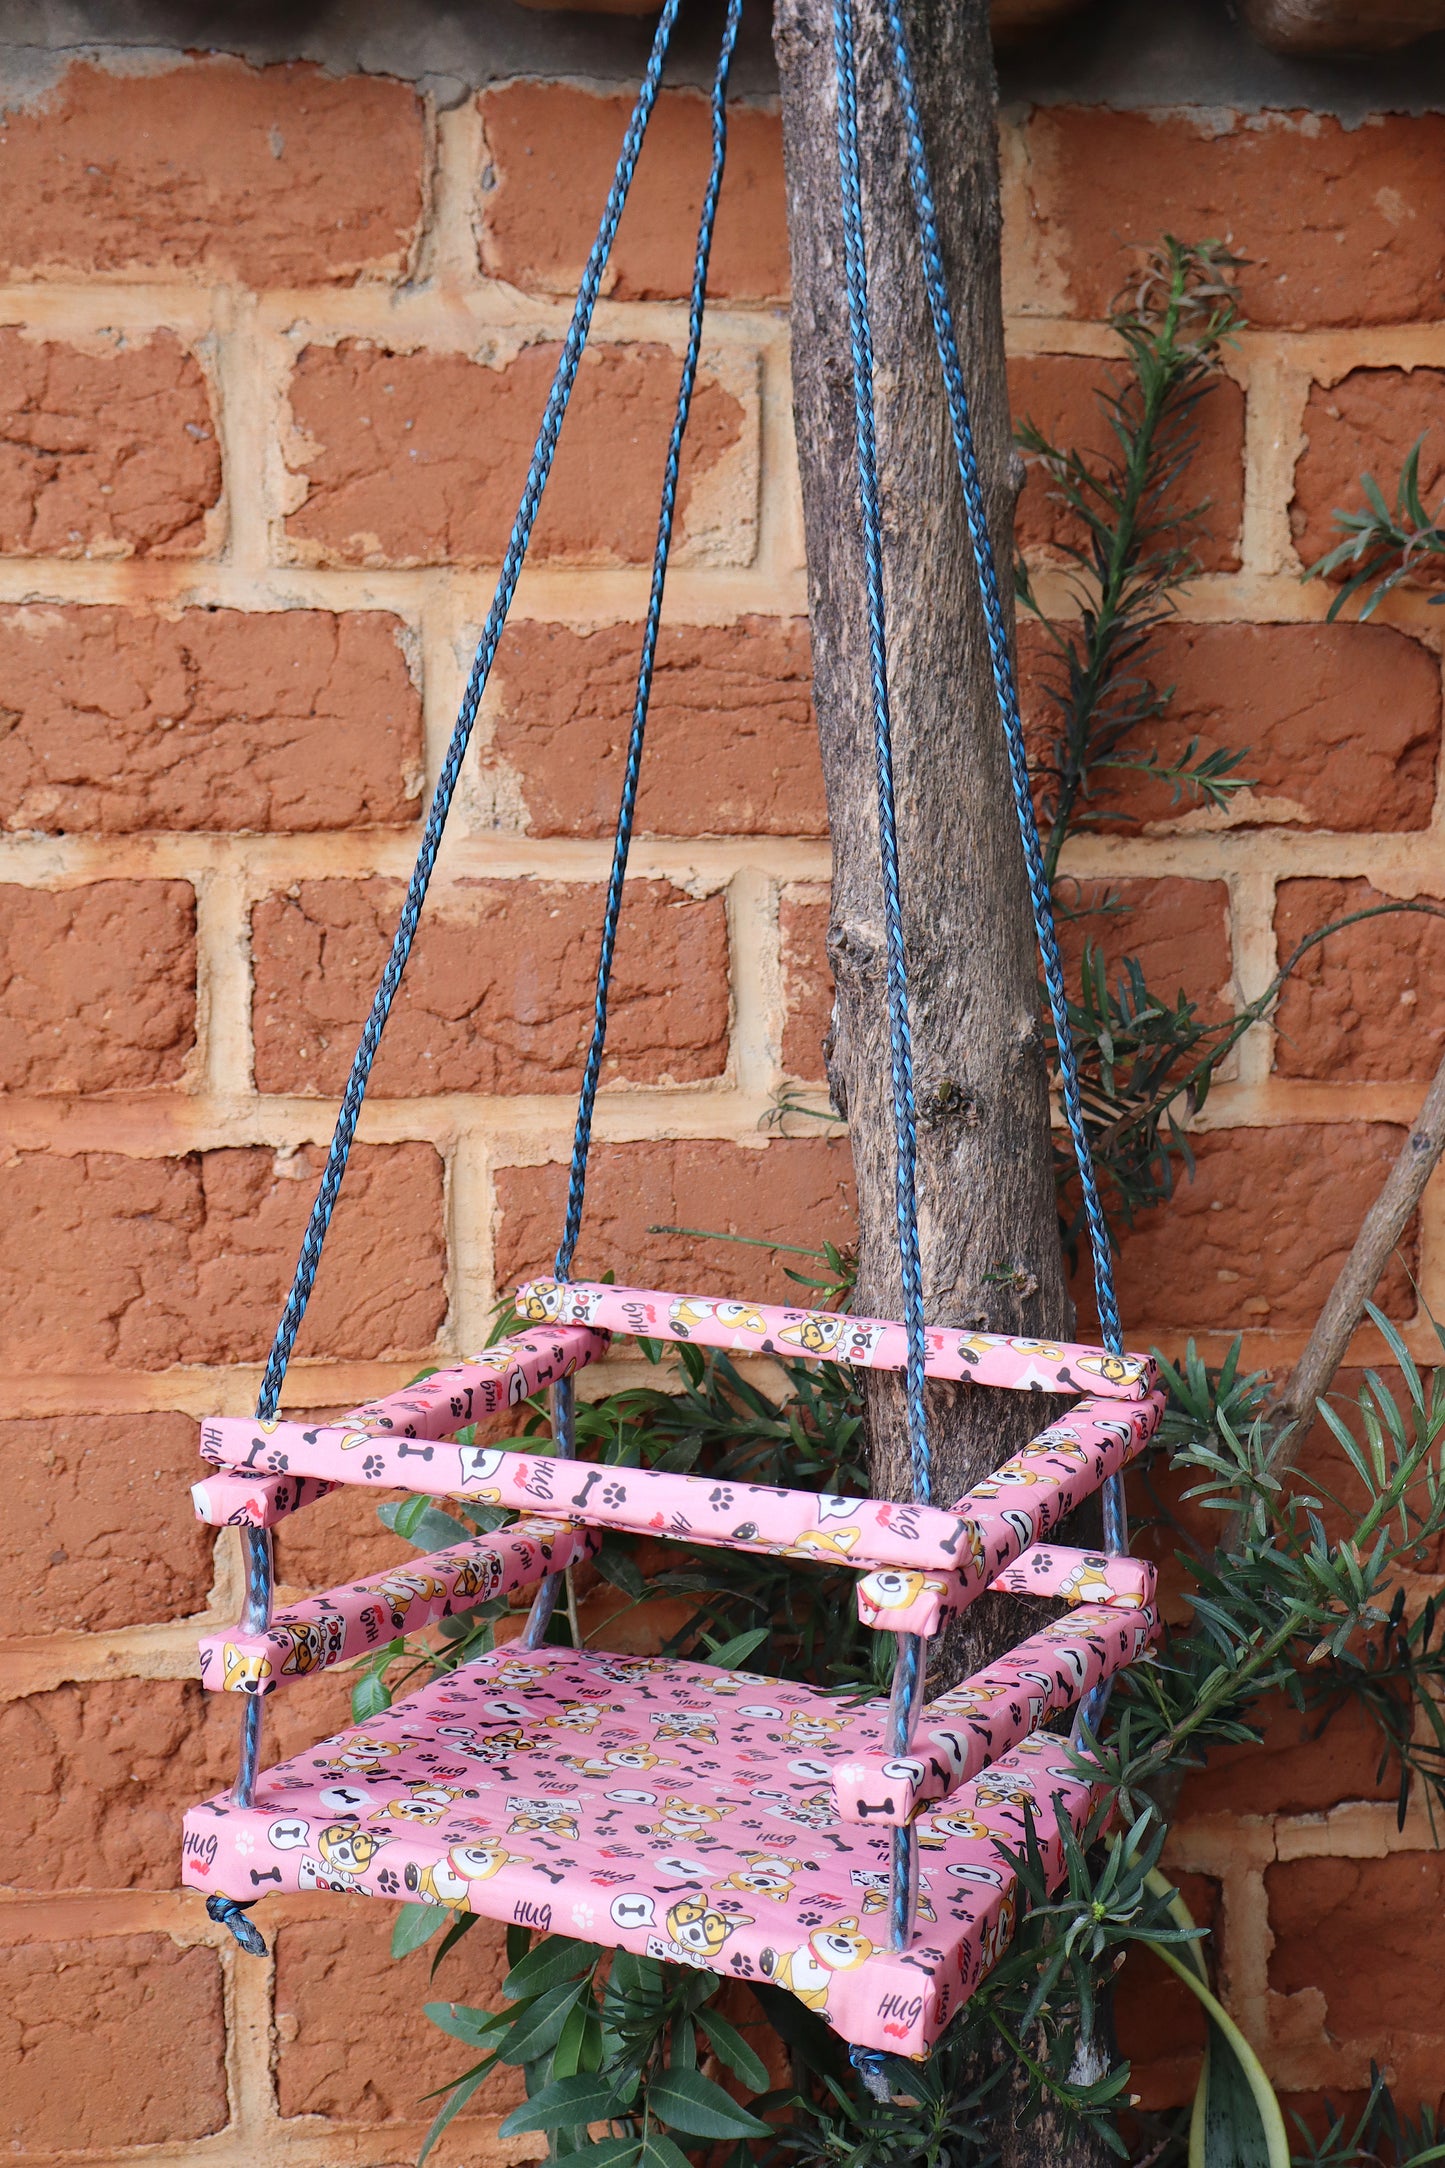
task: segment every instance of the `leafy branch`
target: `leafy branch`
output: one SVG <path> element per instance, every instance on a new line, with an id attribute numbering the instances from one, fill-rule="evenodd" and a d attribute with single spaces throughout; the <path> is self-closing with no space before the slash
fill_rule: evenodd
<path id="1" fill-rule="evenodd" d="M 1407 455 L 1397 484 L 1395 509 L 1392 513 L 1374 476 L 1366 472 L 1360 480 L 1367 507 L 1362 513 L 1336 509 L 1331 518 L 1345 538 L 1307 570 L 1304 579 L 1325 578 L 1354 567 L 1331 603 L 1326 620 L 1333 623 L 1349 600 L 1362 591 L 1368 596 L 1359 614 L 1362 621 L 1369 618 L 1386 595 L 1403 583 L 1418 578 L 1422 568 L 1438 578 L 1445 569 L 1445 498 L 1432 518 L 1426 511 L 1419 490 L 1419 465 L 1423 433 Z M 1445 603 L 1445 593 L 1430 596 L 1432 607 Z"/>

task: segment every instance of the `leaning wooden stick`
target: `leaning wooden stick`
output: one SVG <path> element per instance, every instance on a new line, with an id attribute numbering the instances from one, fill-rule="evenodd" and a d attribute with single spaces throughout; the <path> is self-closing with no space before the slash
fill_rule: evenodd
<path id="1" fill-rule="evenodd" d="M 1269 1410 L 1278 1431 L 1269 1464 L 1277 1475 L 1293 1464 L 1319 1398 L 1327 1392 L 1389 1259 L 1420 1203 L 1426 1185 L 1445 1152 L 1445 1063 L 1442 1059 L 1418 1115 L 1330 1293 L 1297 1364 Z"/>

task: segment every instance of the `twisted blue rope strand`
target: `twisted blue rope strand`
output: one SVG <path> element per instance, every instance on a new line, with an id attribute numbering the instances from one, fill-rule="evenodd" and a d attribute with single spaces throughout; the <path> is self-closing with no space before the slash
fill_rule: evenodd
<path id="1" fill-rule="evenodd" d="M 904 114 L 909 170 L 925 279 L 981 597 L 997 699 L 1004 732 L 1036 932 L 1058 1052 L 1061 1097 L 1079 1172 L 1090 1242 L 1096 1302 L 1104 1346 L 1121 1354 L 1123 1341 L 1114 1282 L 1111 1244 L 1085 1121 L 1065 983 L 1043 853 L 1033 803 L 1017 689 L 969 415 L 969 405 L 944 270 L 932 187 L 901 0 L 887 0 L 895 77 Z M 1128 1551 L 1128 1527 L 1123 1478 L 1116 1474 L 1102 1488 L 1105 1549 L 1116 1554 Z M 1096 1729 L 1110 1695 L 1109 1682 L 1101 1682 L 1082 1702 L 1074 1732 Z"/>
<path id="2" fill-rule="evenodd" d="M 880 869 L 883 895 L 895 1140 L 895 1191 L 906 1344 L 906 1400 L 914 1492 L 919 1503 L 932 1500 L 931 1463 L 924 1392 L 925 1338 L 916 1195 L 917 1127 L 896 823 L 882 544 L 873 386 L 874 362 L 861 198 L 854 38 L 850 0 L 833 0 L 839 175 L 854 396 L 855 442 L 864 561 L 877 780 Z M 919 1636 L 900 1636 L 889 1714 L 890 1752 L 902 1755 L 911 1741 L 923 1664 L 923 1644 Z M 912 1831 L 896 1828 L 891 1836 L 890 1939 L 895 1949 L 905 1948 L 911 1935 L 916 1885 L 916 1849 Z"/>
<path id="3" fill-rule="evenodd" d="M 461 767 L 532 534 L 618 224 L 626 202 L 646 128 L 657 96 L 666 52 L 681 0 L 666 0 L 597 235 L 584 270 L 495 591 L 436 788 L 394 941 L 349 1074 L 326 1164 L 261 1385 L 257 1416 L 264 1420 L 274 1414 L 289 1358 L 308 1302 L 377 1050 L 414 938 Z"/>
<path id="4" fill-rule="evenodd" d="M 257 1420 L 267 1421 L 275 1414 L 296 1336 L 307 1308 L 378 1048 L 414 939 L 464 757 L 531 538 L 619 222 L 627 200 L 644 136 L 658 95 L 665 60 L 681 0 L 666 0 L 594 243 L 581 280 L 491 604 L 434 793 L 394 941 L 349 1073 L 321 1180 L 302 1241 L 296 1269 L 269 1354 L 258 1397 Z M 245 1805 L 253 1794 L 259 1755 L 261 1705 L 253 1696 L 246 1707 L 236 1799 Z M 264 1589 L 268 1616 L 272 1581 L 270 1547 L 263 1530 L 243 1530 L 248 1589 Z"/>
<path id="5" fill-rule="evenodd" d="M 726 89 L 740 20 L 742 0 L 730 0 L 711 98 L 712 151 L 710 171 L 700 211 L 691 288 L 688 336 L 664 470 L 650 588 L 596 974 L 592 1032 L 580 1090 L 571 1161 L 565 1225 L 554 1263 L 558 1280 L 569 1278 L 583 1214 L 593 1119 L 607 1032 L 610 983 L 634 820 L 662 608 L 674 526 L 680 460 L 694 392 L 705 313 L 708 270 L 727 147 Z"/>

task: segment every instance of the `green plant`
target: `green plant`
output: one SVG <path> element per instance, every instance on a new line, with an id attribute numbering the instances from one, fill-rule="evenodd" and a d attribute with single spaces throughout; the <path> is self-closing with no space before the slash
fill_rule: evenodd
<path id="1" fill-rule="evenodd" d="M 1017 431 L 1018 444 L 1039 463 L 1083 539 L 1063 542 L 1077 618 L 1055 621 L 1044 615 L 1022 560 L 1015 571 L 1019 599 L 1042 623 L 1059 673 L 1043 688 L 1056 720 L 1047 748 L 1031 757 L 1048 876 L 1053 883 L 1069 836 L 1125 817 L 1111 801 L 1111 786 L 1125 772 L 1169 784 L 1175 802 L 1188 795 L 1219 806 L 1246 781 L 1235 773 L 1244 754 L 1218 751 L 1200 756 L 1196 740 L 1171 761 L 1140 735 L 1166 715 L 1172 688 L 1159 688 L 1149 672 L 1159 629 L 1173 611 L 1173 596 L 1200 570 L 1195 545 L 1208 504 L 1180 504 L 1178 493 L 1198 446 L 1197 413 L 1219 370 L 1222 350 L 1242 321 L 1229 275 L 1237 263 L 1218 243 L 1184 244 L 1168 236 L 1133 294 L 1109 319 L 1125 355 L 1099 400 L 1114 445 L 1100 457 L 1057 446 L 1027 419 Z"/>
<path id="2" fill-rule="evenodd" d="M 1331 518 L 1345 538 L 1307 570 L 1304 579 L 1327 578 L 1348 570 L 1350 575 L 1332 601 L 1326 617 L 1332 623 L 1355 594 L 1366 594 L 1359 618 L 1368 619 L 1385 596 L 1402 583 L 1419 577 L 1422 571 L 1437 579 L 1445 568 L 1445 499 L 1430 518 L 1420 496 L 1418 474 L 1423 435 L 1408 453 L 1397 483 L 1395 511 L 1391 512 L 1373 474 L 1360 477 L 1367 508 L 1361 513 L 1336 508 Z M 1430 597 L 1433 606 L 1445 603 L 1445 594 Z"/>

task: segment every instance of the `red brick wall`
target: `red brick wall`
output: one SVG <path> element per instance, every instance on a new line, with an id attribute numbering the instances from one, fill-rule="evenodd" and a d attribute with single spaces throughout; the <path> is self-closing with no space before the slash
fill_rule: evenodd
<path id="1" fill-rule="evenodd" d="M 0 1292 L 6 1321 L 0 2111 L 11 2159 L 168 2146 L 167 2158 L 383 2167 L 410 2158 L 429 2112 L 418 2098 L 462 2059 L 420 2019 L 425 1960 L 391 1968 L 383 1922 L 299 1901 L 285 1909 L 273 1967 L 239 1959 L 174 1893 L 180 1803 L 226 1778 L 234 1713 L 193 1682 L 197 1624 L 238 1606 L 231 1541 L 198 1538 L 186 1506 L 190 1417 L 251 1405 L 336 1091 L 413 850 L 622 115 L 595 87 L 514 81 L 438 115 L 406 84 L 213 59 L 118 74 L 81 63 L 0 125 Z M 1327 909 L 1441 884 L 1439 619 L 1402 594 L 1370 628 L 1322 626 L 1325 595 L 1297 581 L 1364 463 L 1385 472 L 1438 411 L 1442 123 L 1042 111 L 1007 126 L 1009 329 L 1022 405 L 1076 441 L 1094 434 L 1101 318 L 1135 244 L 1226 232 L 1252 261 L 1244 279 L 1251 328 L 1205 420 L 1210 566 L 1166 637 L 1179 734 L 1249 746 L 1259 780 L 1227 824 L 1140 797 L 1136 821 L 1072 852 L 1071 870 L 1135 905 L 1129 940 L 1172 982 L 1231 1000 L 1268 980 L 1279 948 Z M 703 109 L 691 95 L 662 108 L 293 1375 L 295 1406 L 343 1405 L 484 1334 L 494 1290 L 553 1242 L 635 631 L 681 322 Z M 827 985 L 820 956 L 829 854 L 811 732 L 800 525 L 788 422 L 786 276 L 775 119 L 740 114 L 664 640 L 584 1263 L 754 1284 L 767 1273 L 647 1229 L 660 1221 L 814 1240 L 849 1228 L 846 1147 L 763 1138 L 758 1122 L 785 1078 L 816 1083 Z M 1128 1246 L 1123 1271 L 1133 1337 L 1175 1346 L 1241 1325 L 1268 1360 L 1295 1350 L 1436 1058 L 1440 940 L 1425 921 L 1368 928 L 1325 950 L 1210 1104 L 1197 1180 Z M 1372 2054 L 1415 2102 L 1445 2067 L 1445 2035 L 1412 2031 L 1440 1871 L 1413 1811 L 1403 1837 L 1379 1797 L 1368 1743 L 1348 1727 L 1305 1749 L 1288 1719 L 1188 1793 L 1174 1848 L 1214 1916 L 1234 2009 L 1285 2086 L 1358 2085 Z M 1140 2091 L 1154 2103 L 1184 2097 L 1196 2035 L 1147 1980 L 1125 1990 Z M 298 1586 L 371 1562 L 392 1543 L 349 1500 L 287 1531 L 282 1574 Z M 341 1718 L 334 1684 L 283 1704 L 271 1737 L 289 1750 Z M 482 1930 L 452 1963 L 451 1992 L 483 1999 L 498 1961 Z M 1444 1304 L 1437 1196 L 1405 1261 Z M 494 2102 L 456 2127 L 449 2158 L 498 2159 Z M 1054 597 L 1049 508 L 1035 487 L 1023 531 Z M 1399 1315 L 1416 1300 L 1402 1267 L 1389 1292 Z"/>

